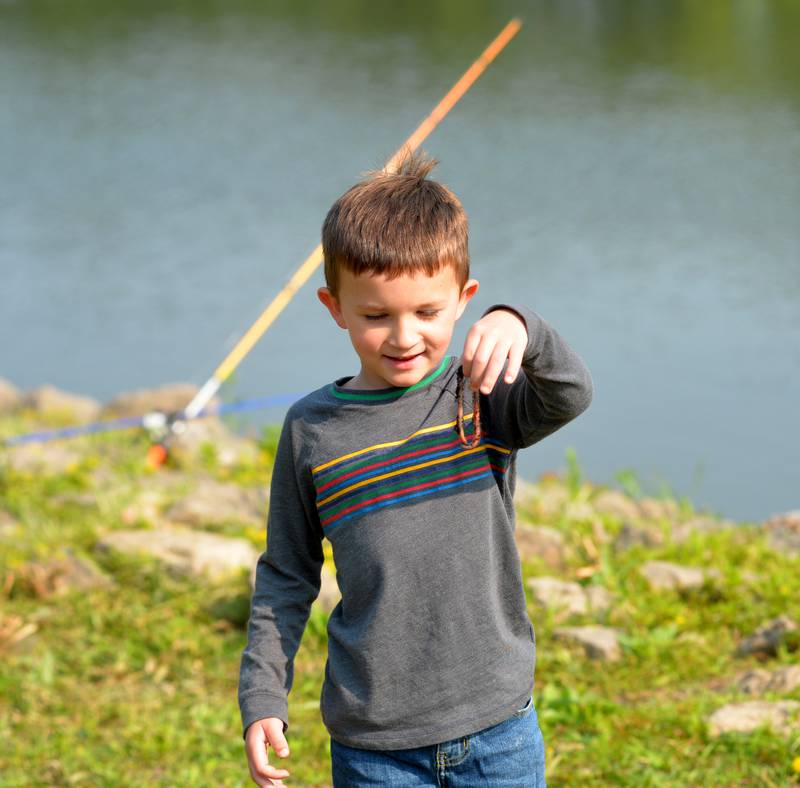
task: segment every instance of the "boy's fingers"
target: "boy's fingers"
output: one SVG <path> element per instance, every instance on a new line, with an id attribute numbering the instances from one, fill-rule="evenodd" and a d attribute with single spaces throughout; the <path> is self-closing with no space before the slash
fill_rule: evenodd
<path id="1" fill-rule="evenodd" d="M 473 390 L 477 390 L 484 379 L 487 368 L 491 360 L 495 346 L 497 341 L 496 337 L 489 335 L 484 335 L 480 337 L 480 341 L 474 352 L 469 373 L 470 385 Z"/>
<path id="2" fill-rule="evenodd" d="M 506 383 L 513 383 L 517 376 L 521 367 L 524 350 L 524 345 L 513 344 L 508 355 L 508 366 L 507 366 L 504 379 Z"/>
<path id="3" fill-rule="evenodd" d="M 492 390 L 500 374 L 508 356 L 508 346 L 506 342 L 495 346 L 492 354 L 486 367 L 482 378 L 480 381 L 480 391 L 484 394 L 489 394 Z"/>
<path id="4" fill-rule="evenodd" d="M 267 724 L 266 730 L 269 742 L 279 757 L 286 757 L 290 754 L 288 744 L 283 733 L 283 723 L 279 720 L 274 720 Z"/>
<path id="5" fill-rule="evenodd" d="M 481 334 L 473 327 L 468 334 L 466 338 L 462 355 L 462 367 L 465 377 L 471 377 L 472 373 L 472 366 L 474 357 L 481 340 Z"/>
<path id="6" fill-rule="evenodd" d="M 269 764 L 268 755 L 268 747 L 271 741 L 275 741 L 279 744 L 280 752 L 285 752 L 288 756 L 288 746 L 282 732 L 283 722 L 276 719 L 254 724 L 253 733 L 247 736 L 246 743 L 246 749 L 252 780 L 261 786 L 284 785 L 280 780 L 289 776 L 289 771 L 285 769 L 279 769 Z"/>

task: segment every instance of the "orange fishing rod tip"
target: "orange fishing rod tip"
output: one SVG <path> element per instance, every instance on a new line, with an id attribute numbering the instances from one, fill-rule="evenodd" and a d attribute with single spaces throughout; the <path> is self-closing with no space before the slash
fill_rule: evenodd
<path id="1" fill-rule="evenodd" d="M 162 466 L 166 460 L 167 456 L 167 450 L 162 444 L 154 444 L 149 447 L 147 454 L 147 464 L 151 469 L 156 469 Z"/>

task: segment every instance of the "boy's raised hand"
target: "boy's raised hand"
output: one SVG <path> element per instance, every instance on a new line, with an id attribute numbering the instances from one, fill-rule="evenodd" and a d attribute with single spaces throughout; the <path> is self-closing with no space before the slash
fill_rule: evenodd
<path id="1" fill-rule="evenodd" d="M 289 753 L 289 748 L 283 733 L 283 721 L 277 716 L 254 721 L 246 730 L 245 746 L 249 769 L 253 781 L 259 786 L 284 786 L 283 778 L 290 776 L 288 770 L 274 767 L 269 764 L 268 749 L 271 745 L 279 757 L 287 757 Z"/>
<path id="2" fill-rule="evenodd" d="M 466 338 L 461 361 L 465 377 L 469 377 L 471 389 L 489 395 L 500 375 L 507 359 L 508 363 L 504 377 L 505 383 L 511 383 L 516 379 L 528 341 L 527 329 L 523 320 L 514 312 L 504 309 L 497 309 L 484 316 L 471 327 Z"/>

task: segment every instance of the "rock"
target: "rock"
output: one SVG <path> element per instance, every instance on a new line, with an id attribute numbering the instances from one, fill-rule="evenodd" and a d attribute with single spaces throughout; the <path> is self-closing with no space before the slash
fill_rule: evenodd
<path id="1" fill-rule="evenodd" d="M 771 679 L 772 675 L 769 671 L 758 668 L 746 671 L 735 679 L 735 684 L 738 689 L 745 694 L 758 695 L 763 694 Z"/>
<path id="2" fill-rule="evenodd" d="M 590 502 L 595 511 L 604 514 L 612 516 L 624 521 L 637 519 L 640 515 L 640 511 L 635 501 L 621 491 L 610 489 L 605 489 L 593 498 Z"/>
<path id="3" fill-rule="evenodd" d="M 552 520 L 561 514 L 569 499 L 569 491 L 558 481 L 548 481 L 535 485 L 523 484 L 521 489 L 518 481 L 517 488 L 519 492 L 515 492 L 515 502 L 525 501 L 523 505 L 538 519 Z"/>
<path id="4" fill-rule="evenodd" d="M 640 567 L 640 573 L 650 585 L 654 589 L 687 590 L 701 588 L 705 582 L 706 574 L 702 569 L 684 566 L 664 561 L 649 561 Z"/>
<path id="5" fill-rule="evenodd" d="M 188 383 L 175 383 L 152 389 L 143 389 L 121 394 L 109 402 L 103 407 L 102 414 L 103 418 L 116 418 L 136 416 L 141 416 L 152 411 L 167 413 L 182 411 L 190 402 L 199 390 L 196 386 Z M 213 398 L 208 406 L 213 406 L 219 403 L 218 398 Z"/>
<path id="6" fill-rule="evenodd" d="M 41 414 L 69 414 L 77 423 L 88 423 L 96 420 L 100 414 L 101 406 L 97 400 L 83 396 L 66 392 L 49 385 L 45 385 L 27 392 L 23 397 L 22 406 L 33 410 Z"/>
<path id="7" fill-rule="evenodd" d="M 584 589 L 586 596 L 588 606 L 591 612 L 598 613 L 606 613 L 613 603 L 614 598 L 610 592 L 605 587 L 593 585 Z"/>
<path id="8" fill-rule="evenodd" d="M 641 514 L 644 518 L 652 520 L 676 520 L 679 516 L 680 510 L 678 505 L 674 500 L 668 499 L 645 498 L 639 501 L 639 506 Z"/>
<path id="9" fill-rule="evenodd" d="M 621 655 L 617 630 L 611 628 L 599 626 L 560 627 L 554 631 L 554 638 L 577 643 L 583 646 L 589 658 L 604 661 L 611 661 L 618 660 Z"/>
<path id="10" fill-rule="evenodd" d="M 743 640 L 736 649 L 735 656 L 746 656 L 752 654 L 775 656 L 780 645 L 785 639 L 787 633 L 797 631 L 798 627 L 797 623 L 786 615 L 782 615 L 758 627 L 754 633 Z"/>
<path id="11" fill-rule="evenodd" d="M 184 450 L 195 456 L 199 454 L 205 444 L 210 444 L 214 447 L 219 464 L 224 467 L 229 467 L 238 463 L 256 461 L 258 454 L 258 448 L 253 441 L 241 437 L 232 432 L 217 418 L 209 417 L 188 422 L 176 441 L 176 448 Z"/>
<path id="12" fill-rule="evenodd" d="M 535 577 L 528 580 L 528 585 L 537 603 L 548 609 L 563 610 L 568 614 L 582 614 L 587 612 L 588 606 L 586 595 L 583 588 L 577 583 L 564 581 L 551 577 Z"/>
<path id="13" fill-rule="evenodd" d="M 190 494 L 196 483 L 196 479 L 182 473 L 162 468 L 158 472 L 148 477 L 146 481 L 146 487 L 137 491 L 136 497 L 126 506 L 121 515 L 122 522 L 127 525 L 132 525 L 138 522 L 145 522 L 155 526 L 160 523 L 164 509 L 169 505 Z"/>
<path id="14" fill-rule="evenodd" d="M 322 566 L 320 592 L 313 605 L 320 609 L 326 614 L 330 614 L 341 598 L 341 593 L 336 580 L 335 570 L 327 564 Z"/>
<path id="15" fill-rule="evenodd" d="M 43 598 L 55 595 L 62 595 L 75 591 L 87 591 L 95 588 L 110 587 L 114 585 L 114 581 L 104 573 L 89 559 L 77 556 L 68 548 L 65 556 L 54 558 L 44 563 L 32 562 L 23 565 L 18 572 L 19 578 L 24 584 L 30 586 L 36 595 Z"/>
<path id="16" fill-rule="evenodd" d="M 159 522 L 162 508 L 164 504 L 164 494 L 156 490 L 146 489 L 139 493 L 136 499 L 124 508 L 121 514 L 121 520 L 126 525 L 133 525 L 140 522 L 148 523 L 150 525 L 155 525 Z"/>
<path id="17" fill-rule="evenodd" d="M 518 522 L 515 535 L 520 557 L 523 561 L 530 561 L 541 560 L 551 568 L 560 568 L 565 564 L 566 550 L 563 535 L 556 529 L 541 525 L 536 525 L 523 522 Z"/>
<path id="18" fill-rule="evenodd" d="M 4 378 L 0 378 L 0 414 L 7 414 L 12 412 L 21 406 L 22 402 L 22 396 L 19 390 Z"/>
<path id="19" fill-rule="evenodd" d="M 246 489 L 234 483 L 222 483 L 209 478 L 200 481 L 192 492 L 172 506 L 165 515 L 168 520 L 192 526 L 203 526 L 209 524 L 235 521 L 260 525 L 266 521 L 268 494 L 265 486 L 257 489 Z"/>
<path id="20" fill-rule="evenodd" d="M 634 546 L 653 547 L 663 544 L 664 540 L 662 532 L 656 526 L 637 525 L 625 522 L 622 527 L 613 544 L 615 551 L 620 552 L 627 550 Z"/>
<path id="21" fill-rule="evenodd" d="M 99 550 L 116 551 L 127 554 L 146 554 L 162 561 L 177 574 L 204 575 L 217 579 L 242 568 L 251 570 L 258 557 L 258 553 L 249 542 L 243 539 L 231 538 L 184 528 L 162 527 L 155 529 L 133 530 L 122 530 L 110 532 L 101 538 L 96 545 Z"/>
<path id="22" fill-rule="evenodd" d="M 800 555 L 800 510 L 796 510 L 774 516 L 767 521 L 764 526 L 767 533 L 770 548 L 778 552 L 794 557 Z"/>
<path id="23" fill-rule="evenodd" d="M 729 704 L 719 709 L 708 718 L 709 733 L 713 738 L 729 732 L 751 733 L 765 725 L 777 733 L 787 735 L 799 730 L 797 719 L 800 703 L 796 701 L 782 701 L 772 702 L 758 700 L 741 703 Z"/>
<path id="24" fill-rule="evenodd" d="M 721 520 L 708 516 L 697 516 L 685 522 L 675 525 L 672 530 L 672 541 L 679 544 L 684 542 L 691 536 L 696 533 L 712 533 L 732 528 L 737 525 L 730 520 Z"/>
<path id="25" fill-rule="evenodd" d="M 578 500 L 569 500 L 563 508 L 563 513 L 565 518 L 573 522 L 591 522 L 599 519 L 595 510 L 588 501 Z"/>
<path id="26" fill-rule="evenodd" d="M 17 471 L 29 473 L 39 473 L 56 475 L 68 472 L 78 465 L 83 456 L 74 448 L 74 444 L 56 441 L 42 444 L 33 443 L 20 445 L 9 449 L 5 455 L 6 462 Z"/>
<path id="27" fill-rule="evenodd" d="M 787 694 L 800 687 L 800 665 L 791 665 L 779 669 L 773 672 L 769 682 L 765 689 L 770 692 Z"/>
<path id="28" fill-rule="evenodd" d="M 767 692 L 778 694 L 787 694 L 792 692 L 800 686 L 800 665 L 789 665 L 773 671 L 757 668 L 746 671 L 736 679 L 736 687 L 747 694 L 761 695 Z"/>

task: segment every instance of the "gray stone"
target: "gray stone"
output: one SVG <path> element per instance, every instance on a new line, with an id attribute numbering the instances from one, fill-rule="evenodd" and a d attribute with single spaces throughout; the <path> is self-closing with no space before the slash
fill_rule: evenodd
<path id="1" fill-rule="evenodd" d="M 795 701 L 781 701 L 773 702 L 756 700 L 740 703 L 729 704 L 714 712 L 707 720 L 710 736 L 717 737 L 728 732 L 751 733 L 765 726 L 782 735 L 788 735 L 799 730 L 797 719 L 800 703 Z"/>
<path id="2" fill-rule="evenodd" d="M 744 672 L 735 679 L 735 685 L 742 693 L 753 695 L 760 695 L 764 693 L 772 677 L 770 671 L 758 668 L 755 668 Z"/>
<path id="3" fill-rule="evenodd" d="M 612 516 L 624 521 L 634 520 L 640 516 L 640 511 L 636 502 L 624 493 L 620 491 L 611 489 L 606 489 L 597 494 L 590 502 L 595 511 L 604 514 Z"/>
<path id="4" fill-rule="evenodd" d="M 800 686 L 800 665 L 788 665 L 773 671 L 757 668 L 746 671 L 737 678 L 736 685 L 742 692 L 755 695 L 761 695 L 767 692 L 778 694 L 787 694 L 792 692 Z"/>
<path id="5" fill-rule="evenodd" d="M 562 610 L 569 614 L 582 614 L 587 612 L 588 606 L 586 595 L 583 588 L 577 583 L 564 581 L 553 577 L 535 577 L 528 580 L 528 585 L 537 603 L 547 609 Z"/>
<path id="6" fill-rule="evenodd" d="M 86 591 L 96 588 L 106 588 L 114 585 L 114 581 L 98 568 L 95 563 L 88 559 L 74 554 L 68 547 L 63 557 L 57 557 L 43 563 L 32 562 L 25 565 L 24 574 L 25 578 L 36 587 L 38 594 L 43 597 L 53 595 L 59 596 L 76 591 Z"/>
<path id="7" fill-rule="evenodd" d="M 30 391 L 23 395 L 22 406 L 33 410 L 41 414 L 68 414 L 79 423 L 88 423 L 97 419 L 101 409 L 100 403 L 92 398 L 66 392 L 49 385 L 44 385 Z"/>
<path id="8" fill-rule="evenodd" d="M 645 579 L 653 589 L 662 590 L 689 590 L 702 587 L 705 581 L 706 574 L 702 569 L 684 566 L 664 561 L 649 561 L 640 567 L 640 572 Z"/>
<path id="9" fill-rule="evenodd" d="M 195 456 L 199 454 L 206 443 L 214 447 L 219 464 L 224 467 L 229 467 L 238 463 L 252 463 L 257 459 L 258 449 L 255 442 L 239 436 L 232 432 L 217 418 L 210 417 L 191 421 L 185 424 L 185 428 L 179 435 L 175 443 L 176 448 L 184 450 Z"/>
<path id="10" fill-rule="evenodd" d="M 639 508 L 642 516 L 647 519 L 652 520 L 666 520 L 673 521 L 679 517 L 680 510 L 678 505 L 674 500 L 668 499 L 646 498 L 639 501 Z"/>
<path id="11" fill-rule="evenodd" d="M 21 406 L 22 402 L 22 396 L 19 390 L 4 378 L 0 378 L 0 414 L 6 414 L 12 412 Z"/>
<path id="12" fill-rule="evenodd" d="M 124 524 L 132 525 L 138 522 L 145 522 L 155 526 L 160 523 L 164 510 L 170 505 L 190 494 L 197 483 L 197 479 L 176 471 L 162 467 L 158 471 L 147 478 L 146 487 L 138 490 L 132 501 L 126 505 L 122 512 L 121 519 Z"/>
<path id="13" fill-rule="evenodd" d="M 604 661 L 614 661 L 619 659 L 621 655 L 618 630 L 600 626 L 561 627 L 554 631 L 554 639 L 577 643 L 584 647 L 585 653 L 589 658 Z"/>
<path id="14" fill-rule="evenodd" d="M 800 687 L 800 665 L 790 665 L 779 669 L 773 672 L 766 689 L 770 692 L 787 694 Z"/>
<path id="15" fill-rule="evenodd" d="M 525 489 L 524 494 L 520 489 L 519 482 L 515 496 L 515 502 L 521 498 L 525 507 L 538 519 L 551 520 L 561 515 L 569 500 L 569 493 L 562 483 L 555 481 L 549 481 L 533 485 L 522 485 Z"/>
<path id="16" fill-rule="evenodd" d="M 760 654 L 775 656 L 780 645 L 784 642 L 786 634 L 798 630 L 798 625 L 794 620 L 785 615 L 781 615 L 757 628 L 754 633 L 743 640 L 736 649 L 736 656 L 746 656 L 752 654 Z"/>
<path id="17" fill-rule="evenodd" d="M 101 538 L 96 545 L 99 550 L 112 550 L 128 554 L 146 554 L 163 562 L 178 574 L 204 575 L 217 579 L 243 568 L 251 570 L 258 557 L 255 549 L 247 540 L 225 537 L 184 528 L 162 527 L 155 529 L 133 530 L 122 530 L 110 532 Z"/>
<path id="18" fill-rule="evenodd" d="M 565 564 L 566 550 L 562 534 L 556 529 L 541 525 L 536 525 L 523 522 L 518 522 L 516 529 L 515 536 L 520 558 L 524 561 L 531 561 L 540 560 L 552 568 L 560 568 Z"/>
<path id="19" fill-rule="evenodd" d="M 654 526 L 638 525 L 631 523 L 624 523 L 612 546 L 617 552 L 621 552 L 635 546 L 640 546 L 649 548 L 661 545 L 664 541 L 663 535 L 659 529 Z"/>
<path id="20" fill-rule="evenodd" d="M 614 598 L 610 592 L 605 587 L 593 585 L 584 589 L 586 595 L 588 606 L 591 612 L 598 613 L 606 613 L 613 603 Z"/>
<path id="21" fill-rule="evenodd" d="M 583 522 L 590 523 L 599 520 L 598 514 L 588 501 L 582 500 L 569 500 L 563 508 L 563 514 L 566 519 L 573 522 Z"/>
<path id="22" fill-rule="evenodd" d="M 164 516 L 170 521 L 193 526 L 200 526 L 230 522 L 240 522 L 261 525 L 266 521 L 268 496 L 266 486 L 256 489 L 243 488 L 235 483 L 226 483 L 207 478 L 200 481 L 194 490 L 168 509 Z"/>
<path id="23" fill-rule="evenodd" d="M 730 529 L 737 525 L 729 520 L 722 520 L 709 516 L 698 516 L 684 522 L 675 525 L 672 530 L 672 541 L 679 544 L 685 542 L 688 538 L 697 533 L 708 534 Z"/>
<path id="24" fill-rule="evenodd" d="M 199 390 L 195 385 L 187 383 L 175 383 L 152 389 L 143 389 L 121 394 L 106 404 L 103 409 L 102 414 L 104 418 L 111 418 L 137 416 L 141 416 L 152 411 L 167 413 L 182 411 L 191 401 Z M 213 398 L 208 406 L 216 406 L 219 402 L 218 398 Z"/>
<path id="25" fill-rule="evenodd" d="M 764 525 L 767 534 L 769 547 L 777 552 L 793 557 L 800 555 L 800 509 L 771 517 Z"/>

